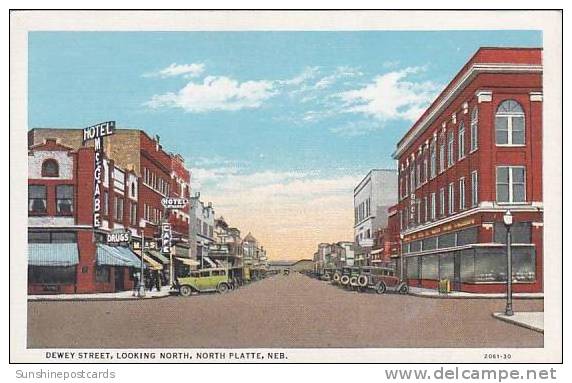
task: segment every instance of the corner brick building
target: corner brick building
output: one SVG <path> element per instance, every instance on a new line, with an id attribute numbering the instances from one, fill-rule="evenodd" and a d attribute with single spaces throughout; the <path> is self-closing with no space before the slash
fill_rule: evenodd
<path id="1" fill-rule="evenodd" d="M 189 257 L 188 235 L 189 215 L 187 209 L 166 211 L 160 202 L 163 197 L 190 197 L 190 172 L 185 168 L 182 156 L 165 152 L 159 142 L 158 137 L 152 139 L 143 131 L 118 129 L 113 136 L 104 137 L 105 158 L 103 162 L 102 223 L 101 228 L 93 228 L 93 210 L 94 158 L 93 143 L 82 144 L 82 129 L 34 129 L 28 132 L 29 157 L 29 293 L 67 293 L 112 292 L 133 288 L 133 270 L 139 267 L 141 246 L 141 219 L 145 222 L 145 259 L 147 266 L 169 272 L 169 259 L 158 252 L 160 224 L 166 218 L 173 226 L 173 235 L 177 241 L 174 248 L 175 269 L 183 266 L 175 260 Z M 131 232 L 132 242 L 127 246 L 110 247 L 105 244 L 106 234 L 115 229 L 125 229 Z"/>
<path id="2" fill-rule="evenodd" d="M 543 286 L 542 120 L 542 50 L 535 48 L 480 48 L 398 143 L 394 156 L 398 163 L 399 175 L 399 202 L 397 206 L 402 237 L 401 256 L 405 257 L 406 276 L 410 285 L 436 289 L 439 279 L 449 279 L 454 290 L 472 292 L 504 292 L 506 287 L 506 230 L 502 217 L 508 209 L 515 219 L 512 227 L 514 292 L 542 292 Z"/>

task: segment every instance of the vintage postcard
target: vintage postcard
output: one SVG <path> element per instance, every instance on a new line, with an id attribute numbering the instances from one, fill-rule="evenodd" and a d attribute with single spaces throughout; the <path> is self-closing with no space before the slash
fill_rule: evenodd
<path id="1" fill-rule="evenodd" d="M 11 363 L 107 363 L 316 362 L 559 363 L 562 359 L 562 14 L 557 11 L 88 11 L 15 11 L 11 13 L 10 124 L 10 303 Z"/>

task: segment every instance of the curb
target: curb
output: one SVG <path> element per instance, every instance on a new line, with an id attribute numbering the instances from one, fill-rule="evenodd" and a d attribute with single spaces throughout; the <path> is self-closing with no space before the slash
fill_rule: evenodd
<path id="1" fill-rule="evenodd" d="M 490 314 L 495 318 L 504 322 L 531 330 L 544 334 L 544 329 L 531 325 L 513 320 L 502 316 L 498 313 L 494 313 Z"/>
<path id="2" fill-rule="evenodd" d="M 506 299 L 506 297 L 486 296 L 479 295 L 477 296 L 455 296 L 446 294 L 436 295 L 431 295 L 419 293 L 408 292 L 408 295 L 425 298 L 434 299 Z M 513 299 L 518 300 L 526 300 L 524 299 L 533 300 L 543 300 L 545 296 L 534 296 L 528 297 L 524 296 L 514 296 L 513 294 Z"/>
<path id="3" fill-rule="evenodd" d="M 33 299 L 28 299 L 27 302 L 64 302 L 68 301 L 71 302 L 75 301 L 76 302 L 81 301 L 79 302 L 94 301 L 142 301 L 152 299 L 160 299 L 165 298 L 171 296 L 170 294 L 166 295 L 141 298 L 134 297 L 126 298 L 120 298 L 114 297 L 106 298 L 100 297 L 90 298 L 86 298 L 52 299 L 41 298 Z"/>

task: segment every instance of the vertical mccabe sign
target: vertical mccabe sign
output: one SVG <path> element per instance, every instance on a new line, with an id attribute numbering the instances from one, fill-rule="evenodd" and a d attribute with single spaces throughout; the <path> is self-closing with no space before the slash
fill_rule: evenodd
<path id="1" fill-rule="evenodd" d="M 93 218 L 93 226 L 96 228 L 101 226 L 101 196 L 103 165 L 104 148 L 103 147 L 103 137 L 111 135 L 115 132 L 115 121 L 108 121 L 92 126 L 83 129 L 83 144 L 90 140 L 94 140 L 94 150 L 95 154 L 94 159 L 94 192 L 93 197 L 94 201 Z"/>

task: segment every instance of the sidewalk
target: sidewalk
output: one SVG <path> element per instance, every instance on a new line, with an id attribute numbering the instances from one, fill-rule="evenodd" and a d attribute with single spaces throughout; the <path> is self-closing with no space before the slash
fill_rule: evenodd
<path id="1" fill-rule="evenodd" d="M 502 321 L 509 323 L 532 330 L 542 333 L 544 333 L 544 312 L 514 312 L 514 316 L 506 316 L 504 312 L 502 313 L 497 312 L 492 314 L 492 316 Z"/>
<path id="2" fill-rule="evenodd" d="M 163 286 L 161 291 L 146 291 L 144 299 L 133 295 L 132 290 L 118 292 L 119 293 L 104 293 L 82 294 L 66 294 L 44 295 L 28 295 L 28 301 L 80 301 L 95 300 L 93 301 L 102 300 L 129 300 L 152 299 L 163 298 L 169 296 L 170 286 Z"/>
<path id="3" fill-rule="evenodd" d="M 436 290 L 409 286 L 409 294 L 415 296 L 430 298 L 442 298 L 447 299 L 464 298 L 487 299 L 502 299 L 506 298 L 506 294 L 502 293 L 477 293 L 459 292 L 455 291 L 447 294 L 441 294 Z M 513 293 L 513 299 L 544 299 L 544 294 L 542 293 Z"/>

